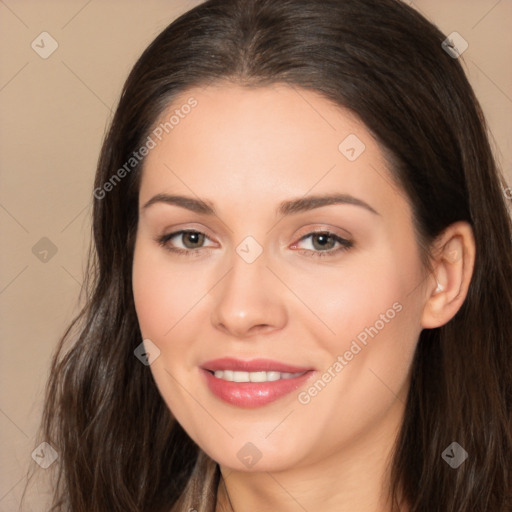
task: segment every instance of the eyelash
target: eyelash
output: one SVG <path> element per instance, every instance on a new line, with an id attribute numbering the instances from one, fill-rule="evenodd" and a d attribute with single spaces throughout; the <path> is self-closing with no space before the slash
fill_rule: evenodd
<path id="1" fill-rule="evenodd" d="M 315 251 L 307 249 L 301 249 L 297 251 L 301 254 L 313 257 L 331 257 L 343 251 L 347 251 L 353 247 L 354 243 L 351 241 L 344 239 L 329 231 L 313 231 L 302 237 L 301 237 L 297 243 L 314 235 L 326 235 L 333 239 L 341 245 L 338 248 L 324 251 Z M 203 249 L 207 249 L 209 248 L 184 249 L 169 246 L 168 241 L 176 236 L 189 233 L 197 233 L 207 236 L 203 233 L 195 230 L 182 230 L 156 237 L 158 244 L 168 251 L 185 256 L 196 256 Z"/>

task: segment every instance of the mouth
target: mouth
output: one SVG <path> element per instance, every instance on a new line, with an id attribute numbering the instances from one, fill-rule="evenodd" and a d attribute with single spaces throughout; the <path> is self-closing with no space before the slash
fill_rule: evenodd
<path id="1" fill-rule="evenodd" d="M 260 407 L 282 398 L 306 383 L 316 371 L 312 368 L 294 366 L 280 362 L 263 359 L 259 359 L 248 361 L 239 360 L 231 358 L 224 358 L 203 363 L 200 368 L 202 374 L 210 391 L 223 401 L 237 407 L 250 408 Z"/>
<path id="2" fill-rule="evenodd" d="M 224 380 L 230 382 L 244 383 L 247 382 L 271 382 L 286 379 L 293 379 L 305 374 L 306 371 L 296 373 L 272 371 L 261 371 L 253 372 L 229 370 L 219 370 L 215 371 L 209 370 L 205 370 L 212 374 L 215 378 Z"/>

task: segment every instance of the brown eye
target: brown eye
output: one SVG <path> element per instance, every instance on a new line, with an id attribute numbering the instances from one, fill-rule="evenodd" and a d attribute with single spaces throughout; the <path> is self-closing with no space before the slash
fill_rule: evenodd
<path id="1" fill-rule="evenodd" d="M 349 250 L 354 244 L 354 242 L 340 237 L 333 233 L 326 231 L 327 232 L 321 231 L 317 232 L 312 232 L 302 237 L 292 248 L 297 248 L 303 254 L 308 256 L 321 257 L 338 255 L 342 251 Z M 299 244 L 300 244 L 309 239 L 309 248 L 299 248 Z"/>
<path id="2" fill-rule="evenodd" d="M 189 231 L 181 233 L 183 245 L 189 249 L 195 249 L 201 246 L 204 241 L 205 237 L 203 233 Z"/>
<path id="3" fill-rule="evenodd" d="M 204 233 L 193 230 L 183 230 L 171 233 L 155 238 L 155 240 L 165 249 L 178 254 L 191 255 L 199 255 L 201 252 L 210 250 L 211 245 L 204 245 L 205 241 L 210 239 Z"/>
<path id="4" fill-rule="evenodd" d="M 315 249 L 321 250 L 332 249 L 336 244 L 335 237 L 327 233 L 316 233 L 312 235 L 312 244 Z"/>

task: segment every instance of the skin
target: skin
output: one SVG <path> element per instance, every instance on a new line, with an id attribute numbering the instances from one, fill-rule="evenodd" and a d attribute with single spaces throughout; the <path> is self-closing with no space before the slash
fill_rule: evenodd
<path id="1" fill-rule="evenodd" d="M 474 265 L 474 241 L 470 226 L 462 222 L 451 225 L 436 242 L 433 262 L 436 274 L 428 275 L 422 265 L 414 234 L 410 204 L 393 181 L 380 147 L 362 123 L 352 113 L 335 106 L 314 92 L 281 85 L 251 90 L 226 83 L 190 90 L 175 99 L 161 118 L 166 119 L 192 95 L 199 103 L 146 157 L 139 196 L 139 219 L 133 266 L 133 290 L 141 333 L 161 350 L 150 368 L 163 399 L 190 437 L 220 465 L 223 478 L 219 487 L 217 510 L 229 510 L 228 501 L 236 512 L 317 510 L 373 512 L 389 510 L 387 465 L 403 415 L 414 351 L 421 329 L 441 326 L 453 317 L 464 301 Z M 240 408 L 220 400 L 207 389 L 198 370 L 201 363 L 225 355 L 247 360 L 262 357 L 316 369 L 315 375 L 299 390 L 257 409 Z M 403 307 L 306 405 L 298 401 L 298 392 L 308 390 L 366 328 L 373 325 L 397 302 Z M 349 194 L 368 203 L 378 214 L 353 204 L 335 204 L 284 216 L 275 214 L 280 201 L 335 192 Z M 212 203 L 218 215 L 208 216 L 162 202 L 143 207 L 154 195 L 163 193 L 184 195 Z M 203 242 L 179 235 L 167 244 L 194 252 L 191 256 L 173 254 L 154 239 L 181 229 L 195 229 L 207 234 Z M 253 237 L 264 252 L 250 264 L 240 257 L 235 248 L 248 236 Z M 314 231 L 328 231 L 355 244 L 346 251 L 333 252 L 341 246 L 331 239 L 324 249 L 313 236 L 301 239 Z M 365 150 L 352 162 L 337 147 L 351 133 L 365 144 Z M 236 454 L 249 441 L 262 453 L 257 463 L 247 468 Z M 313 256 L 331 250 L 332 256 Z"/>

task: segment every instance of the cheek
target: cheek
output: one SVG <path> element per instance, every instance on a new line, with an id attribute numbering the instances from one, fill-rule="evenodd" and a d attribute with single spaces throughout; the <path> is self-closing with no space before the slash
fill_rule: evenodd
<path id="1" fill-rule="evenodd" d="M 314 270 L 306 272 L 287 273 L 288 282 L 296 294 L 314 315 L 307 315 L 313 333 L 313 324 L 320 328 L 316 337 L 323 332 L 324 343 L 328 344 L 331 352 L 348 349 L 346 342 L 358 336 L 363 341 L 371 336 L 367 329 L 375 333 L 374 325 L 379 332 L 389 331 L 390 324 L 401 324 L 405 320 L 411 321 L 412 316 L 402 314 L 414 296 L 411 292 L 419 279 L 419 267 L 410 253 L 388 246 L 381 246 L 380 250 L 365 254 L 355 254 L 340 262 L 338 266 L 317 266 Z"/>
<path id="2" fill-rule="evenodd" d="M 177 269 L 175 265 L 169 264 L 169 259 L 164 249 L 156 250 L 144 242 L 136 245 L 134 256 L 133 271 L 133 291 L 136 310 L 142 335 L 148 338 L 163 342 L 171 336 L 173 330 L 184 316 L 197 304 L 206 291 L 203 278 L 195 273 L 193 280 L 189 271 Z"/>
<path id="3" fill-rule="evenodd" d="M 420 331 L 421 302 L 415 292 L 422 279 L 421 268 L 413 243 L 407 241 L 394 245 L 380 245 L 381 249 L 366 256 L 358 255 L 346 263 L 346 267 L 337 272 L 327 267 L 316 273 L 315 279 L 303 284 L 302 292 L 308 299 L 308 303 L 313 305 L 322 321 L 331 332 L 324 329 L 325 335 L 315 337 L 327 355 L 324 361 L 326 368 L 339 363 L 333 371 L 345 377 L 336 379 L 337 394 L 343 388 L 346 397 L 359 395 L 355 389 L 367 396 L 379 396 L 378 389 L 386 394 L 385 384 L 397 390 L 404 384 Z M 387 384 L 379 383 L 379 378 Z"/>
<path id="4" fill-rule="evenodd" d="M 328 347 L 333 362 L 341 355 L 343 368 L 339 374 L 344 376 L 337 382 L 348 400 L 355 399 L 351 406 L 356 406 L 358 398 L 363 396 L 377 411 L 387 399 L 392 400 L 394 394 L 398 394 L 406 383 L 417 340 L 421 330 L 420 320 L 422 307 L 418 287 L 422 280 L 421 266 L 414 244 L 407 240 L 386 246 L 368 261 L 360 261 L 345 278 L 343 283 L 332 283 L 339 293 L 330 295 L 325 302 L 328 320 L 336 333 Z"/>
<path id="5" fill-rule="evenodd" d="M 171 411 L 184 421 L 191 433 L 195 432 L 195 426 L 188 423 L 189 414 L 188 409 L 193 406 L 187 393 L 179 384 L 187 381 L 188 375 L 195 365 L 194 352 L 190 350 L 191 322 L 195 314 L 204 318 L 205 312 L 201 310 L 201 299 L 207 291 L 207 286 L 194 273 L 194 279 L 190 279 L 190 271 L 178 271 L 176 265 L 169 264 L 169 258 L 164 249 L 156 249 L 144 240 L 137 243 L 135 248 L 132 278 L 135 307 L 142 337 L 150 340 L 160 349 L 160 357 L 156 358 L 150 367 L 156 385 Z M 188 383 L 186 389 L 193 393 L 198 392 Z"/>

